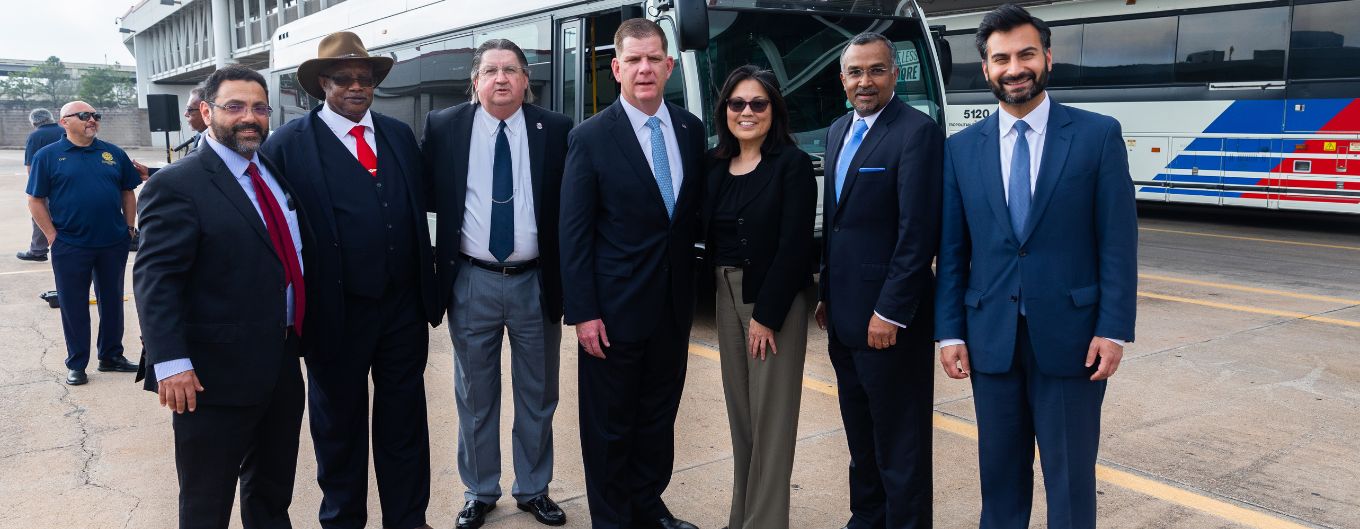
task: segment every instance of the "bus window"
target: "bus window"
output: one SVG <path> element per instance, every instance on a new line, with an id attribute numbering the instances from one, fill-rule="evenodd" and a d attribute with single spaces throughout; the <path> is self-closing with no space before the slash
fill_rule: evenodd
<path id="1" fill-rule="evenodd" d="M 488 40 L 499 38 L 511 40 L 522 49 L 527 59 L 530 76 L 529 85 L 535 97 L 535 104 L 552 109 L 552 92 L 549 88 L 551 79 L 551 30 L 550 21 L 545 18 L 536 21 L 477 32 L 475 45 L 479 46 Z"/>
<path id="2" fill-rule="evenodd" d="M 276 127 L 294 119 L 304 116 L 320 102 L 306 93 L 298 83 L 296 71 L 281 74 L 278 81 L 280 96 L 277 106 L 280 112 L 276 115 L 278 120 L 275 125 Z"/>
<path id="3" fill-rule="evenodd" d="M 578 111 L 579 103 L 577 99 L 580 67 L 580 37 L 581 24 L 579 20 L 572 20 L 561 24 L 560 35 L 559 57 L 555 64 L 558 69 L 558 87 L 557 110 L 576 122 L 579 115 Z"/>
<path id="4" fill-rule="evenodd" d="M 1283 80 L 1289 11 L 1287 6 L 1259 9 L 1208 13 L 1180 16 L 1178 34 L 1176 76 L 1177 82 L 1219 82 L 1273 80 Z"/>
<path id="5" fill-rule="evenodd" d="M 613 37 L 621 22 L 621 16 L 617 10 L 590 15 L 584 20 L 584 45 L 581 51 L 584 62 L 582 95 L 582 120 L 590 117 L 608 107 L 618 98 L 619 87 L 612 74 L 611 61 L 615 55 Z"/>
<path id="6" fill-rule="evenodd" d="M 664 96 L 665 100 L 682 108 L 688 107 L 684 97 L 684 79 L 681 55 L 678 50 L 678 42 L 673 22 L 670 18 L 658 19 L 658 23 L 662 28 L 667 40 L 669 55 L 674 58 L 674 68 L 664 89 Z M 694 113 L 704 113 L 703 109 L 687 109 Z"/>
<path id="7" fill-rule="evenodd" d="M 980 56 L 975 47 L 975 37 L 973 33 L 947 35 L 945 39 L 949 44 L 952 54 L 952 68 L 950 78 L 947 86 L 950 91 L 975 90 L 985 90 L 989 87 L 982 71 Z"/>
<path id="8" fill-rule="evenodd" d="M 1294 19 L 1290 42 L 1289 77 L 1293 79 L 1331 79 L 1360 77 L 1360 24 L 1356 24 L 1356 13 L 1360 11 L 1360 0 L 1349 0 L 1338 2 L 1303 4 L 1294 6 Z"/>
<path id="9" fill-rule="evenodd" d="M 1086 24 L 1082 50 L 1081 84 L 1085 86 L 1154 84 L 1169 83 L 1173 81 L 1173 65 L 1175 61 L 1177 17 L 1172 17 L 1126 20 Z"/>
<path id="10" fill-rule="evenodd" d="M 429 111 L 455 105 L 468 100 L 473 39 L 469 34 L 453 38 L 383 51 L 382 54 L 394 58 L 394 66 L 382 83 L 375 89 L 372 109 L 400 120 L 410 125 L 417 138 L 421 136 L 425 116 Z"/>
<path id="11" fill-rule="evenodd" d="M 1052 70 L 1050 74 L 1049 87 L 1071 87 L 1079 84 L 1084 30 L 1083 25 L 1070 25 L 1051 27 L 1050 49 L 1053 56 Z"/>

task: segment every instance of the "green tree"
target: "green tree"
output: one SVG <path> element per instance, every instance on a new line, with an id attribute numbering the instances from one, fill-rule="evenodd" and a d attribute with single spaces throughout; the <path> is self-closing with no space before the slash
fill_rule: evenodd
<path id="1" fill-rule="evenodd" d="M 40 94 L 55 108 L 64 104 L 71 94 L 71 83 L 70 76 L 64 63 L 57 56 L 50 56 L 47 60 L 29 69 L 24 75 L 35 83 Z"/>
<path id="2" fill-rule="evenodd" d="M 78 97 L 82 100 L 98 108 L 110 108 L 129 105 L 135 103 L 135 80 L 118 71 L 116 62 L 113 67 L 94 67 L 84 72 L 79 80 Z"/>
<path id="3" fill-rule="evenodd" d="M 7 77 L 0 79 L 0 99 L 15 102 L 26 102 L 38 98 L 39 92 L 38 87 L 34 81 L 28 77 L 22 72 L 17 72 Z"/>

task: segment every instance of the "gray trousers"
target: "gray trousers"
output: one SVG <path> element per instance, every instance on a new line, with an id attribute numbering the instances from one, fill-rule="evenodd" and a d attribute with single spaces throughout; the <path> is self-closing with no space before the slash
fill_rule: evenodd
<path id="1" fill-rule="evenodd" d="M 448 322 L 455 358 L 455 388 L 459 421 L 458 470 L 466 489 L 464 497 L 494 504 L 500 497 L 500 419 L 502 339 L 508 329 L 511 351 L 511 378 L 514 402 L 514 420 L 512 430 L 512 455 L 515 477 L 511 495 L 521 502 L 546 493 L 553 471 L 552 419 L 558 402 L 561 325 L 556 321 L 546 321 L 541 308 L 539 270 L 508 276 L 463 263 L 454 284 Z"/>
<path id="2" fill-rule="evenodd" d="M 721 373 L 734 452 L 734 476 L 728 529 L 785 529 L 789 528 L 790 482 L 795 450 L 811 298 L 810 289 L 805 289 L 796 296 L 780 330 L 774 334 L 777 353 L 763 359 L 754 358 L 748 353 L 747 340 L 754 304 L 742 303 L 742 269 L 718 266 L 716 273 L 716 323 L 719 342 Z"/>
<path id="3" fill-rule="evenodd" d="M 49 242 L 41 229 L 36 223 L 36 221 L 31 220 L 32 226 L 32 232 L 29 250 L 29 253 L 33 255 L 47 255 L 49 248 Z"/>

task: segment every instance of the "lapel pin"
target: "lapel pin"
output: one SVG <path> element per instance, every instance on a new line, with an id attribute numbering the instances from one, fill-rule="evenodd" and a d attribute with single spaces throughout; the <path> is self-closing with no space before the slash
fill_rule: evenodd
<path id="1" fill-rule="evenodd" d="M 536 127 L 538 130 L 542 130 L 543 128 L 543 126 L 541 122 L 536 122 Z"/>

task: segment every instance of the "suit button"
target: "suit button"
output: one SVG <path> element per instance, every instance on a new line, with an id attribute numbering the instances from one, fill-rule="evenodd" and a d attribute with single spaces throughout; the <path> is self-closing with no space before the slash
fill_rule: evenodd
<path id="1" fill-rule="evenodd" d="M 333 242 L 333 247 L 339 248 L 338 247 L 338 242 Z"/>
<path id="2" fill-rule="evenodd" d="M 837 225 L 838 226 L 834 226 L 833 229 L 834 232 L 838 232 L 840 231 L 840 227 Z"/>
<path id="3" fill-rule="evenodd" d="M 387 208 L 388 207 L 388 203 L 384 201 L 384 202 L 381 204 L 383 208 Z"/>
<path id="4" fill-rule="evenodd" d="M 1009 301 L 1012 302 L 1016 302 L 1018 301 L 1018 297 L 1013 295 L 1009 297 Z"/>
<path id="5" fill-rule="evenodd" d="M 742 224 L 744 224 L 744 218 L 738 218 L 737 221 L 739 225 Z"/>
<path id="6" fill-rule="evenodd" d="M 747 245 L 747 239 L 743 238 L 741 239 L 740 240 L 740 244 L 744 246 L 745 245 Z"/>
<path id="7" fill-rule="evenodd" d="M 745 265 L 749 265 L 751 264 L 751 260 L 749 259 L 744 259 L 744 261 L 743 261 Z"/>
<path id="8" fill-rule="evenodd" d="M 1025 257 L 1027 256 L 1027 252 L 1025 250 L 1021 250 L 1018 255 L 1020 256 L 1018 257 Z"/>
<path id="9" fill-rule="evenodd" d="M 387 224 L 386 226 L 388 230 L 392 229 L 392 224 Z"/>
<path id="10" fill-rule="evenodd" d="M 379 182 L 375 184 L 377 188 L 381 189 L 383 186 L 384 185 L 380 182 Z"/>
<path id="11" fill-rule="evenodd" d="M 450 260 L 449 263 L 450 266 L 456 265 L 456 261 L 454 260 Z"/>

